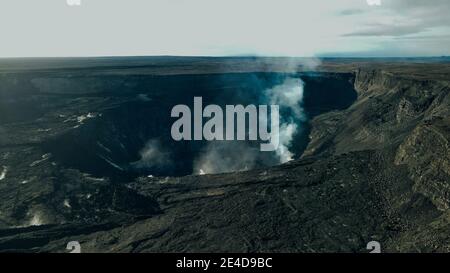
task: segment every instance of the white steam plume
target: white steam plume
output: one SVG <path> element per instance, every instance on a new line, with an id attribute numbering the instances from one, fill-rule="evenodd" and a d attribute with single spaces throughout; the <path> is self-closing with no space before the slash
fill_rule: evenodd
<path id="1" fill-rule="evenodd" d="M 4 166 L 3 165 L 2 171 L 0 173 L 0 180 L 6 179 L 5 178 L 8 171 L 8 167 Z"/>
<path id="2" fill-rule="evenodd" d="M 171 156 L 170 151 L 163 148 L 159 140 L 155 139 L 152 139 L 147 142 L 145 146 L 140 152 L 141 159 L 138 161 L 133 163 L 132 165 L 137 168 L 157 168 L 164 167 L 171 163 Z"/>
<path id="3" fill-rule="evenodd" d="M 286 57 L 265 57 L 258 60 L 260 66 L 265 67 L 265 71 L 268 72 L 291 73 L 296 73 L 301 71 L 306 72 L 315 71 L 322 63 L 321 59 L 314 57 L 303 58 L 299 57 L 298 58 L 292 57 L 284 58 Z"/>
<path id="4" fill-rule="evenodd" d="M 279 141 L 278 149 L 275 152 L 276 158 L 268 156 L 260 151 L 257 146 L 253 147 L 248 143 L 240 141 L 224 142 L 209 142 L 205 152 L 194 161 L 194 174 L 201 174 L 221 173 L 235 171 L 240 171 L 257 167 L 258 164 L 269 165 L 273 165 L 281 163 L 285 163 L 292 160 L 294 155 L 289 149 L 295 135 L 300 129 L 297 123 L 306 120 L 306 116 L 302 107 L 304 91 L 304 84 L 302 80 L 298 78 L 286 78 L 283 83 L 272 88 L 262 92 L 262 102 L 265 104 L 274 104 L 279 105 L 280 109 L 289 112 L 289 117 L 284 119 L 280 120 Z M 268 119 L 264 116 L 259 118 Z"/>
<path id="5" fill-rule="evenodd" d="M 289 151 L 289 147 L 291 144 L 294 136 L 298 131 L 298 126 L 297 122 L 307 120 L 302 106 L 304 94 L 304 82 L 299 78 L 288 78 L 281 84 L 265 91 L 265 95 L 268 99 L 268 103 L 278 105 L 282 111 L 284 109 L 291 112 L 293 114 L 286 120 L 280 120 L 280 133 L 279 137 L 280 143 L 276 152 L 277 156 L 279 157 L 280 163 L 285 163 L 293 159 L 293 153 Z"/>
<path id="6" fill-rule="evenodd" d="M 251 146 L 250 144 L 242 141 L 216 141 L 208 143 L 206 149 L 201 156 L 195 159 L 193 164 L 194 174 L 198 174 L 202 175 L 204 174 L 223 173 L 235 171 L 242 171 L 252 169 L 256 167 L 258 162 L 262 163 L 265 165 L 273 165 L 278 163 L 274 160 L 266 157 L 260 152 L 258 145 Z"/>

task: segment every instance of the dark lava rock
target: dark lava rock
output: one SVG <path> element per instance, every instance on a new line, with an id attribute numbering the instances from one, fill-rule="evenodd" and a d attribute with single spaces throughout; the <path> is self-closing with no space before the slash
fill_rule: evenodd
<path id="1" fill-rule="evenodd" d="M 359 97 L 351 106 L 324 112 L 317 112 L 310 124 L 309 141 L 302 157 L 283 165 L 223 174 L 185 175 L 178 177 L 155 177 L 129 172 L 126 163 L 136 161 L 136 152 L 152 134 L 161 130 L 157 127 L 145 127 L 144 119 L 131 122 L 123 118 L 141 103 L 157 101 L 178 85 L 167 79 L 165 90 L 152 92 L 153 97 L 140 96 L 158 72 L 175 73 L 217 71 L 225 73 L 256 66 L 235 64 L 226 71 L 211 64 L 187 63 L 178 68 L 161 64 L 136 71 L 133 67 L 115 68 L 113 72 L 105 68 L 54 69 L 1 73 L 0 96 L 0 199 L 0 252 L 67 252 L 66 246 L 69 241 L 79 241 L 83 252 L 367 252 L 366 246 L 369 241 L 380 241 L 383 252 L 448 252 L 450 248 L 450 144 L 450 86 L 447 74 L 426 74 L 426 68 L 411 64 L 393 65 L 378 63 L 376 69 L 370 64 L 324 64 L 321 69 L 327 79 L 336 77 L 352 82 Z M 110 94 L 102 91 L 117 89 L 124 93 Z M 184 168 L 182 157 L 178 157 L 179 165 Z M 153 118 L 163 121 L 165 114 Z M 196 65 L 204 68 L 194 72 Z"/>

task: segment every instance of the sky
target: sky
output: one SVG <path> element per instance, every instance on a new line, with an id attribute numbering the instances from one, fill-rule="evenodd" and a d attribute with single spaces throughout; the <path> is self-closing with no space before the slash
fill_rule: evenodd
<path id="1" fill-rule="evenodd" d="M 289 56 L 312 57 L 328 56 L 347 57 L 398 57 L 450 55 L 450 0 L 444 0 L 80 0 L 82 5 L 69 5 L 66 0 L 0 0 L 0 57 L 121 56 L 166 55 L 195 56 Z"/>

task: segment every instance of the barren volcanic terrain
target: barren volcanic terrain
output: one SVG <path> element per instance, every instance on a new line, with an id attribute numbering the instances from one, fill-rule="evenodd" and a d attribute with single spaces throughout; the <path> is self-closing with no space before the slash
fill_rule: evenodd
<path id="1" fill-rule="evenodd" d="M 67 252 L 66 246 L 69 241 L 79 241 L 83 252 L 368 252 L 366 246 L 369 241 L 379 241 L 383 252 L 450 252 L 450 63 L 447 58 L 413 59 L 324 59 L 312 66 L 308 60 L 276 58 L 211 58 L 138 57 L 134 58 L 0 59 L 0 252 Z M 261 102 L 260 92 L 280 85 L 288 78 L 301 79 L 304 84 L 304 98 L 302 106 L 306 118 L 293 121 L 301 128 L 290 145 L 294 160 L 281 164 L 275 154 L 246 161 L 247 166 L 240 168 L 230 163 L 243 158 L 244 152 L 206 158 L 213 172 L 198 176 L 199 156 L 209 149 L 207 142 L 191 143 L 170 141 L 171 107 L 179 103 L 191 103 L 193 96 L 200 95 L 213 104 Z M 155 138 L 162 147 L 170 147 L 170 161 L 165 152 L 158 154 L 163 163 L 145 159 L 144 147 Z"/>

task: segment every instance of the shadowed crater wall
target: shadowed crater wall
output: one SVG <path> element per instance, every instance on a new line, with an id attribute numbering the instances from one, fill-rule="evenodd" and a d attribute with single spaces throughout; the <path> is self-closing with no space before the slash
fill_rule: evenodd
<path id="1" fill-rule="evenodd" d="M 80 170 L 98 177 L 109 177 L 114 180 L 125 181 L 140 175 L 169 176 L 181 176 L 199 173 L 217 173 L 244 170 L 280 164 L 281 155 L 274 152 L 260 152 L 258 141 L 175 141 L 171 138 L 170 131 L 173 122 L 178 119 L 169 117 L 172 107 L 178 104 L 188 105 L 193 112 L 193 98 L 200 95 L 203 99 L 203 106 L 210 104 L 220 105 L 225 112 L 225 105 L 285 103 L 281 100 L 274 100 L 273 93 L 278 92 L 277 98 L 288 92 L 302 92 L 301 96 L 294 100 L 284 97 L 288 105 L 280 106 L 281 122 L 295 127 L 285 144 L 294 159 L 301 156 L 309 140 L 310 125 L 309 120 L 316 115 L 329 111 L 347 108 L 354 102 L 357 96 L 353 86 L 353 76 L 349 74 L 319 73 L 297 74 L 262 73 L 238 73 L 228 74 L 157 76 L 98 77 L 90 78 L 40 79 L 38 85 L 41 93 L 48 89 L 53 92 L 52 96 L 67 103 L 69 98 L 95 98 L 96 103 L 85 107 L 89 110 L 74 117 L 70 116 L 65 120 L 79 122 L 69 130 L 46 141 L 42 145 L 43 149 L 52 155 L 62 165 Z M 297 88 L 298 83 L 302 84 L 297 91 L 288 88 Z M 64 86 L 70 86 L 73 90 L 64 90 Z M 77 85 L 70 84 L 70 81 L 77 81 Z"/>

